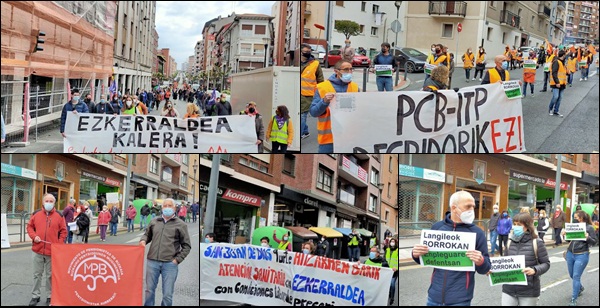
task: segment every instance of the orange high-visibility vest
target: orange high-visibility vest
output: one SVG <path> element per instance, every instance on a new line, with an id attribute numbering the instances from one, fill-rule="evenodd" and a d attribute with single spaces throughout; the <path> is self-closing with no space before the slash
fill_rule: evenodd
<path id="1" fill-rule="evenodd" d="M 313 60 L 304 70 L 301 75 L 301 96 L 313 97 L 317 85 L 316 74 L 317 70 L 319 66 L 319 61 Z"/>
<path id="2" fill-rule="evenodd" d="M 572 73 L 576 72 L 577 68 L 577 59 L 575 58 L 569 58 L 567 61 L 567 72 L 571 74 Z"/>
<path id="3" fill-rule="evenodd" d="M 506 81 L 510 80 L 510 76 L 508 71 L 506 69 L 505 72 L 505 80 L 502 80 L 500 75 L 496 68 L 494 67 L 495 68 L 488 69 L 488 71 L 490 79 L 490 84 L 497 83 L 495 82 L 502 81 Z"/>
<path id="4" fill-rule="evenodd" d="M 448 62 L 447 57 L 445 54 L 438 56 L 437 60 L 433 60 L 435 59 L 432 57 L 429 63 L 430 64 L 436 65 L 436 66 L 445 61 Z"/>
<path id="5" fill-rule="evenodd" d="M 559 60 L 555 60 L 559 62 L 558 79 L 558 83 L 561 85 L 566 85 L 566 79 L 567 81 L 566 74 L 566 69 L 562 62 Z M 552 74 L 550 74 L 550 86 L 553 86 L 557 84 L 554 79 Z"/>
<path id="6" fill-rule="evenodd" d="M 524 68 L 524 73 L 523 78 L 524 82 L 530 83 L 534 83 L 535 81 L 536 68 Z M 528 60 L 532 60 L 537 63 L 537 59 L 535 58 L 531 59 Z"/>
<path id="7" fill-rule="evenodd" d="M 480 64 L 482 64 L 484 62 L 485 58 L 485 54 L 479 54 L 479 51 L 478 53 L 477 62 L 475 63 Z"/>
<path id="8" fill-rule="evenodd" d="M 473 67 L 474 56 L 471 52 L 471 54 L 465 53 L 464 58 L 464 67 L 465 69 L 469 69 Z"/>
<path id="9" fill-rule="evenodd" d="M 317 127 L 318 133 L 318 144 L 333 144 L 333 137 L 331 128 L 330 110 L 328 106 L 325 113 L 318 117 Z M 337 93 L 330 81 L 327 80 L 317 85 L 317 89 L 321 98 L 322 98 L 328 93 Z M 355 82 L 350 82 L 346 92 L 358 92 L 358 86 Z"/>

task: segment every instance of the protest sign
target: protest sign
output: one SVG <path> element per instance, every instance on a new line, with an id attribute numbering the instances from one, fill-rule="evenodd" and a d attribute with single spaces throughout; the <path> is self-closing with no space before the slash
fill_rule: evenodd
<path id="1" fill-rule="evenodd" d="M 508 81 L 502 82 L 504 91 L 508 99 L 514 99 L 521 98 L 522 96 L 521 88 L 519 82 L 519 80 L 511 80 L 513 81 Z"/>
<path id="2" fill-rule="evenodd" d="M 136 245 L 78 244 L 67 245 L 60 243 L 52 243 L 51 248 L 52 283 L 51 306 L 138 306 L 142 305 L 144 247 Z"/>
<path id="3" fill-rule="evenodd" d="M 378 77 L 387 76 L 391 77 L 392 75 L 392 65 L 375 65 L 376 76 Z"/>
<path id="4" fill-rule="evenodd" d="M 585 232 L 586 234 L 586 224 L 584 223 L 565 223 L 565 239 L 571 241 L 585 241 L 586 239 Z"/>
<path id="5" fill-rule="evenodd" d="M 518 153 L 526 150 L 524 140 L 521 98 L 508 99 L 504 92 L 502 83 L 495 83 L 462 88 L 457 92 L 450 90 L 441 90 L 437 94 L 423 91 L 337 93 L 330 106 L 334 151 L 342 153 Z"/>
<path id="6" fill-rule="evenodd" d="M 523 68 L 526 69 L 536 69 L 536 61 L 533 59 L 528 59 L 530 60 L 525 60 L 523 64 Z"/>
<path id="7" fill-rule="evenodd" d="M 184 119 L 149 115 L 127 116 L 118 116 L 99 114 L 78 114 L 68 113 L 65 128 L 64 153 L 178 153 L 257 153 L 255 119 L 249 116 L 223 116 L 192 118 Z"/>
<path id="8" fill-rule="evenodd" d="M 388 268 L 377 267 L 318 256 L 277 250 L 245 244 L 237 245 L 222 243 L 200 243 L 200 298 L 207 300 L 229 301 L 245 303 L 253 305 L 286 306 L 320 306 L 324 305 L 347 306 L 383 306 L 387 304 L 387 298 L 393 271 Z"/>
<path id="9" fill-rule="evenodd" d="M 544 63 L 544 72 L 549 72 L 550 70 L 550 63 Z"/>
<path id="10" fill-rule="evenodd" d="M 526 275 L 522 271 L 525 267 L 525 255 L 514 255 L 516 256 L 498 257 L 490 257 L 491 265 L 491 274 L 487 277 L 489 277 L 490 286 L 507 284 L 512 285 L 527 285 Z"/>
<path id="11" fill-rule="evenodd" d="M 420 243 L 430 248 L 428 253 L 420 257 L 420 265 L 427 267 L 433 267 L 443 269 L 459 271 L 475 271 L 475 266 L 473 261 L 466 256 L 466 250 L 475 250 L 476 244 L 476 233 L 450 231 L 422 230 L 421 235 Z"/>
<path id="12" fill-rule="evenodd" d="M 432 70 L 436 67 L 437 67 L 437 65 L 429 64 L 430 63 L 425 63 L 424 70 L 425 74 L 426 74 L 430 75 Z"/>

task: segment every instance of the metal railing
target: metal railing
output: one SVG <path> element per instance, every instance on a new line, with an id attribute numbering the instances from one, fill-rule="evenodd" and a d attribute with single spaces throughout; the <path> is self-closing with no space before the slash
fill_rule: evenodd
<path id="1" fill-rule="evenodd" d="M 429 5 L 428 14 L 431 15 L 438 15 L 461 16 L 465 17 L 466 15 L 467 2 L 449 1 L 429 1 Z"/>
<path id="2" fill-rule="evenodd" d="M 26 226 L 29 220 L 31 213 L 24 212 L 26 213 L 7 213 L 6 216 L 9 239 L 11 235 L 19 235 L 19 242 L 24 242 L 26 238 Z M 15 230 L 18 231 L 19 232 L 15 232 Z"/>
<path id="3" fill-rule="evenodd" d="M 514 13 L 508 10 L 502 10 L 500 20 L 501 24 L 506 24 L 513 27 L 518 28 L 520 27 L 520 17 Z"/>

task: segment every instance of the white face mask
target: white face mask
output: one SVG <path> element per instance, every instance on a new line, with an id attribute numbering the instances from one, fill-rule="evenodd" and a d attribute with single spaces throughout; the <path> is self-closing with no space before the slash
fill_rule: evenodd
<path id="1" fill-rule="evenodd" d="M 467 224 L 471 224 L 474 220 L 475 217 L 474 210 L 469 210 L 471 211 L 467 211 L 461 212 L 460 216 L 461 222 Z"/>
<path id="2" fill-rule="evenodd" d="M 494 213 L 498 213 L 500 211 L 498 209 L 494 209 L 493 211 Z"/>
<path id="3" fill-rule="evenodd" d="M 261 243 L 261 246 L 266 248 L 270 247 L 268 243 Z"/>

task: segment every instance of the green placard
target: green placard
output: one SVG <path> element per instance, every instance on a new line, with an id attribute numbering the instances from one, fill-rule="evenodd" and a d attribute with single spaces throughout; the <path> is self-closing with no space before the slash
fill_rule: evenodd
<path id="1" fill-rule="evenodd" d="M 536 64 L 525 64 L 523 65 L 524 69 L 536 69 Z"/>
<path id="2" fill-rule="evenodd" d="M 579 62 L 579 65 L 580 67 L 587 66 L 587 61 L 583 61 Z"/>
<path id="3" fill-rule="evenodd" d="M 566 232 L 565 239 L 568 240 L 584 240 L 586 239 L 585 232 L 581 231 L 582 232 Z"/>
<path id="4" fill-rule="evenodd" d="M 521 269 L 517 269 L 519 270 L 515 270 L 500 272 L 492 272 L 490 275 L 491 282 L 492 286 L 500 284 L 526 282 L 526 278 L 524 273 L 523 273 Z"/>
<path id="5" fill-rule="evenodd" d="M 473 261 L 466 256 L 466 251 L 433 251 L 435 252 L 430 252 L 422 256 L 423 261 L 423 265 L 432 266 L 457 267 L 467 267 L 473 265 Z"/>

